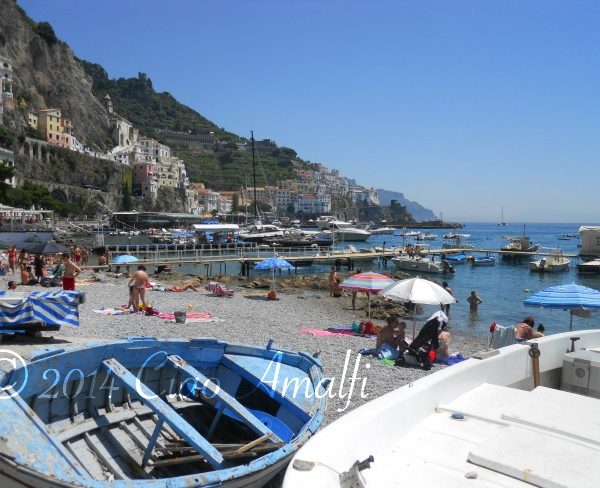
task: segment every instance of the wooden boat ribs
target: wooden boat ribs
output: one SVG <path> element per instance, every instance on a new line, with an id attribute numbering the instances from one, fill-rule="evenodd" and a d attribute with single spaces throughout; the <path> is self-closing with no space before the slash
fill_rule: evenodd
<path id="1" fill-rule="evenodd" d="M 246 472 L 260 477 L 262 469 L 287 460 L 298 444 L 305 442 L 321 423 L 325 400 L 291 399 L 261 382 L 260 370 L 275 358 L 281 359 L 281 353 L 208 340 L 209 344 L 196 350 L 194 341 L 175 341 L 159 351 L 161 356 L 144 362 L 158 350 L 142 342 L 131 349 L 127 340 L 124 349 L 111 351 L 109 347 L 99 346 L 84 352 L 82 359 L 75 361 L 62 351 L 33 357 L 28 366 L 29 378 L 26 388 L 19 395 L 8 387 L 3 394 L 13 391 L 14 397 L 0 403 L 3 412 L 23 428 L 24 451 L 44 452 L 49 458 L 38 471 L 35 486 L 54 486 L 57 478 L 72 485 L 93 486 L 97 483 L 124 480 L 172 480 L 177 477 L 181 482 L 156 486 L 188 486 L 190 478 L 196 484 L 222 482 L 230 476 L 246 476 Z M 306 355 L 284 352 L 284 366 L 306 376 L 314 386 L 323 378 L 320 365 Z M 3 385 L 22 380 L 23 371 L 14 370 L 2 379 Z M 1 464 L 7 455 L 0 442 L 0 484 L 5 469 Z M 7 430 L 0 427 L 0 440 Z"/>

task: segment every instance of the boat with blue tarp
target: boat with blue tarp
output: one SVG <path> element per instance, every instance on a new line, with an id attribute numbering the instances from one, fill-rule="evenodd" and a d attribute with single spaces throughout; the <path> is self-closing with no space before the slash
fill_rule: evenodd
<path id="1" fill-rule="evenodd" d="M 0 411 L 6 420 L 0 425 L 0 452 L 0 486 L 31 487 L 140 487 L 165 488 L 262 486 L 286 466 L 291 457 L 317 430 L 323 421 L 327 395 L 327 385 L 320 361 L 309 354 L 274 349 L 271 342 L 263 348 L 225 342 L 213 339 L 176 339 L 160 340 L 150 337 L 136 337 L 123 340 L 77 344 L 68 348 L 38 349 L 9 370 L 4 369 L 0 383 Z"/>

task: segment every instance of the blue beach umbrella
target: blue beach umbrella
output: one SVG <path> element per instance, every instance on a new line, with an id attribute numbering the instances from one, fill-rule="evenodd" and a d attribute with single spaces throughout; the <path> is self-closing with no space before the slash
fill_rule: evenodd
<path id="1" fill-rule="evenodd" d="M 120 255 L 115 257 L 112 261 L 113 264 L 128 264 L 137 262 L 140 260 L 136 257 L 131 255 Z"/>
<path id="2" fill-rule="evenodd" d="M 550 287 L 540 291 L 532 295 L 524 301 L 524 306 L 570 310 L 571 312 L 570 331 L 572 326 L 573 315 L 583 312 L 600 311 L 600 291 L 573 283 L 571 284 Z"/>
<path id="3" fill-rule="evenodd" d="M 265 259 L 257 264 L 255 267 L 256 270 L 261 270 L 272 269 L 272 278 L 273 282 L 272 286 L 274 287 L 275 281 L 275 269 L 289 269 L 293 268 L 293 265 L 287 261 L 279 257 L 275 256 L 275 257 Z"/>

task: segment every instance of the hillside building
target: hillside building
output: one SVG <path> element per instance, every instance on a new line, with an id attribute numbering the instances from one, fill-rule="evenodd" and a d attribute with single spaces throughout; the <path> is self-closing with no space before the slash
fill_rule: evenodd
<path id="1" fill-rule="evenodd" d="M 47 109 L 42 109 L 38 111 L 38 122 L 37 129 L 45 140 L 56 145 L 61 145 L 61 139 L 63 132 L 63 126 L 61 122 L 62 117 L 60 109 L 54 108 L 49 108 Z"/>
<path id="2" fill-rule="evenodd" d="M 3 123 L 4 110 L 10 108 L 14 108 L 13 87 L 13 71 L 10 59 L 0 56 L 0 124 Z"/>
<path id="3" fill-rule="evenodd" d="M 193 134 L 189 132 L 182 132 L 162 129 L 158 131 L 160 139 L 167 143 L 176 144 L 180 144 L 194 147 L 198 149 L 211 150 L 215 148 L 219 143 L 218 139 L 215 137 L 213 132 L 206 134 Z"/>
<path id="4" fill-rule="evenodd" d="M 15 163 L 14 158 L 14 154 L 11 150 L 5 149 L 0 147 L 0 162 L 8 165 L 14 167 Z M 13 189 L 16 185 L 16 177 L 14 176 L 10 179 L 4 180 L 4 183 L 9 184 Z"/>

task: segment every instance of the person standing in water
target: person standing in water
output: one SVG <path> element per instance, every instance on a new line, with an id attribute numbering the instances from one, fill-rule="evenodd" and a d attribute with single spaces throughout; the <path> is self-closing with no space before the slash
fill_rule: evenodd
<path id="1" fill-rule="evenodd" d="M 450 304 L 443 304 L 445 305 L 441 305 L 441 309 L 448 318 L 449 318 L 450 314 Z M 452 296 L 454 297 L 452 289 L 448 286 L 448 284 L 445 280 L 442 284 L 443 289 L 447 292 Z"/>
<path id="2" fill-rule="evenodd" d="M 476 291 L 477 290 L 472 290 L 470 295 L 467 299 L 468 304 L 469 302 L 471 312 L 476 312 L 478 309 L 478 305 L 482 303 L 483 303 L 483 301 L 478 295 Z"/>

